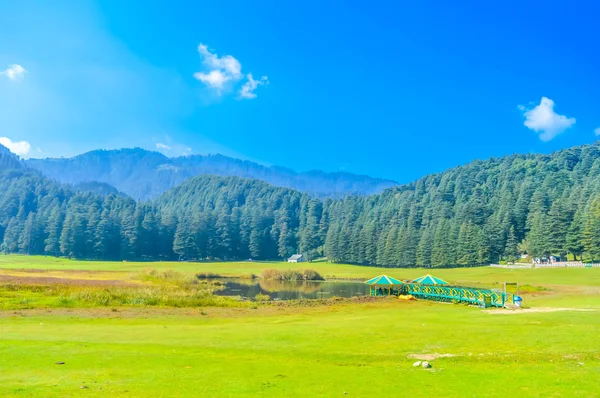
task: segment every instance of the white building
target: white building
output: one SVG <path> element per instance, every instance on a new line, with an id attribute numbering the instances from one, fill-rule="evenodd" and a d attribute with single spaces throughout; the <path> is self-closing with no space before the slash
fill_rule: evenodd
<path id="1" fill-rule="evenodd" d="M 304 262 L 306 261 L 302 254 L 294 254 L 288 259 L 288 263 L 295 263 Z"/>

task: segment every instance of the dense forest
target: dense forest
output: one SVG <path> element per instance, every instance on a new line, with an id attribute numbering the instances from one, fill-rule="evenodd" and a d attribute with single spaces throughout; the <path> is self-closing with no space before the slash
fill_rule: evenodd
<path id="1" fill-rule="evenodd" d="M 514 262 L 522 252 L 532 256 L 569 255 L 578 259 L 600 259 L 600 143 L 567 149 L 548 155 L 515 155 L 475 162 L 420 179 L 410 184 L 388 189 L 377 195 L 320 200 L 292 189 L 276 187 L 261 181 L 234 177 L 200 176 L 189 179 L 152 201 L 140 202 L 109 190 L 77 189 L 55 182 L 29 167 L 0 146 L 0 239 L 3 251 L 10 253 L 41 254 L 90 259 L 130 260 L 149 259 L 279 259 L 299 251 L 311 258 L 326 256 L 330 261 L 397 267 L 432 266 L 469 266 L 505 260 Z"/>
<path id="2" fill-rule="evenodd" d="M 311 171 L 299 173 L 286 168 L 274 166 L 265 166 L 254 162 L 237 159 L 221 155 L 193 155 L 170 158 L 160 153 L 137 148 L 114 150 L 96 150 L 70 158 L 29 159 L 25 162 L 29 167 L 39 170 L 47 176 L 63 183 L 74 184 L 96 181 L 108 184 L 137 200 L 152 200 L 191 177 L 202 175 L 231 176 L 257 179 L 276 186 L 292 188 L 319 198 L 342 198 L 351 195 L 365 195 L 379 193 L 385 189 L 398 185 L 393 181 L 342 172 L 330 173 L 319 171 Z"/>

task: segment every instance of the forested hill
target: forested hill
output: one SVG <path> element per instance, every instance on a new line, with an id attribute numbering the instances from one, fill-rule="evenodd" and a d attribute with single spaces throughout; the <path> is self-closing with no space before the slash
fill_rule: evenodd
<path id="1" fill-rule="evenodd" d="M 387 190 L 383 194 L 366 198 L 355 198 L 331 203 L 327 208 L 330 223 L 325 243 L 325 251 L 331 259 L 357 263 L 405 266 L 432 266 L 484 264 L 504 258 L 512 260 L 521 252 L 536 256 L 568 253 L 580 257 L 584 252 L 587 258 L 600 259 L 600 145 L 594 144 L 567 149 L 548 155 L 516 155 L 484 161 L 478 161 L 434 175 L 428 176 L 408 185 Z"/>
<path id="2" fill-rule="evenodd" d="M 2 145 L 0 145 L 0 169 L 18 169 L 22 167 L 21 161 L 5 147 Z"/>
<path id="3" fill-rule="evenodd" d="M 198 155 L 170 158 L 156 152 L 136 148 L 109 151 L 101 150 L 93 151 L 67 159 L 31 159 L 27 161 L 28 166 L 39 170 L 49 177 L 61 182 L 71 184 L 94 181 L 107 183 L 138 200 L 147 200 L 155 198 L 169 189 L 178 185 L 188 178 L 201 175 L 233 176 L 258 179 L 276 186 L 292 188 L 319 198 L 341 198 L 351 195 L 365 195 L 378 193 L 389 187 L 397 185 L 394 181 L 386 180 L 348 173 L 328 173 L 317 171 L 298 173 L 292 170 L 276 166 L 270 167 L 221 155 L 202 156 Z"/>
<path id="4" fill-rule="evenodd" d="M 116 194 L 100 195 L 87 191 L 78 191 L 43 177 L 39 172 L 22 167 L 14 155 L 8 154 L 14 159 L 0 164 L 0 239 L 3 251 L 12 253 L 60 255 L 85 259 L 156 259 L 175 260 L 181 258 L 219 258 L 223 259 L 256 258 L 280 258 L 296 252 L 299 242 L 306 246 L 312 237 L 304 235 L 300 227 L 316 220 L 307 221 L 307 217 L 321 208 L 321 202 L 295 190 L 275 187 L 260 181 L 229 177 L 201 176 L 191 179 L 156 201 L 143 203 Z"/>
<path id="5" fill-rule="evenodd" d="M 179 258 L 262 259 L 283 258 L 298 251 L 310 257 L 325 255 L 331 260 L 370 265 L 397 266 L 444 266 L 484 264 L 501 259 L 514 260 L 521 252 L 536 256 L 568 253 L 579 258 L 600 260 L 600 144 L 569 148 L 549 155 L 519 155 L 474 162 L 371 196 L 322 201 L 292 189 L 275 187 L 261 181 L 231 177 L 203 176 L 191 178 L 152 201 L 139 202 L 112 194 L 103 196 L 88 192 L 77 192 L 59 185 L 26 168 L 16 159 L 5 158 L 0 167 L 0 235 L 3 251 L 63 255 L 81 258 L 116 259 L 175 259 Z"/>

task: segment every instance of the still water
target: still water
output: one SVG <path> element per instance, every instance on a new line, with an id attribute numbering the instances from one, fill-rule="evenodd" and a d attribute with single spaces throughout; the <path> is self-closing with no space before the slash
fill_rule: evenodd
<path id="1" fill-rule="evenodd" d="M 324 282 L 312 281 L 287 281 L 265 280 L 246 280 L 229 279 L 220 281 L 224 284 L 225 289 L 214 293 L 223 296 L 239 296 L 246 298 L 254 299 L 256 295 L 260 294 L 267 295 L 273 300 L 315 299 L 335 297 L 341 297 L 346 298 L 369 295 L 369 286 L 361 282 L 343 281 L 328 281 Z"/>

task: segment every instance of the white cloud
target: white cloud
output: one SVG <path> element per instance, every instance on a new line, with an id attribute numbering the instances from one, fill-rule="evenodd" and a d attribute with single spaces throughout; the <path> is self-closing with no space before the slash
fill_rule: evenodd
<path id="1" fill-rule="evenodd" d="M 198 47 L 198 51 L 203 58 L 203 63 L 210 69 L 216 69 L 224 71 L 228 75 L 235 79 L 238 79 L 242 77 L 241 68 L 242 68 L 240 63 L 237 59 L 230 55 L 225 55 L 220 57 L 216 54 L 209 51 L 207 46 L 201 43 Z"/>
<path id="2" fill-rule="evenodd" d="M 218 90 L 222 90 L 225 83 L 233 78 L 229 77 L 219 70 L 213 70 L 208 73 L 198 72 L 194 74 L 194 77 L 200 81 Z"/>
<path id="3" fill-rule="evenodd" d="M 247 82 L 243 85 L 239 91 L 239 95 L 241 99 L 253 99 L 257 97 L 254 91 L 259 85 L 264 85 L 269 83 L 267 76 L 262 76 L 260 80 L 254 80 L 250 72 L 247 76 Z"/>
<path id="4" fill-rule="evenodd" d="M 10 64 L 6 70 L 0 71 L 0 75 L 4 75 L 8 77 L 8 79 L 15 81 L 24 78 L 24 76 L 27 71 L 25 68 L 20 65 L 16 64 Z"/>
<path id="5" fill-rule="evenodd" d="M 194 73 L 194 77 L 203 83 L 208 87 L 214 90 L 217 95 L 221 95 L 226 92 L 230 92 L 244 77 L 241 64 L 237 59 L 230 55 L 219 56 L 209 50 L 207 45 L 201 43 L 198 47 L 198 51 L 202 59 L 202 63 L 205 70 L 203 71 Z M 251 73 L 246 74 L 246 80 L 238 92 L 239 98 L 252 99 L 258 96 L 253 92 L 258 86 L 268 84 L 268 80 L 265 75 L 259 80 L 254 80 Z"/>
<path id="6" fill-rule="evenodd" d="M 197 50 L 202 58 L 202 63 L 206 70 L 205 72 L 195 72 L 194 77 L 208 86 L 216 90 L 219 95 L 226 89 L 225 84 L 228 82 L 234 82 L 240 80 L 243 76 L 241 72 L 241 64 L 237 59 L 230 55 L 225 55 L 220 57 L 215 53 L 209 52 L 207 45 L 200 43 Z"/>
<path id="7" fill-rule="evenodd" d="M 192 154 L 192 149 L 187 143 L 183 143 L 175 141 L 170 135 L 166 134 L 162 138 L 158 138 L 154 137 L 152 140 L 154 141 L 154 145 L 158 151 L 160 151 L 166 155 L 171 156 L 186 156 Z M 160 139 L 161 142 L 157 141 Z"/>
<path id="8" fill-rule="evenodd" d="M 171 146 L 161 143 L 156 143 L 156 148 L 160 150 L 164 150 L 169 151 L 171 150 Z"/>
<path id="9" fill-rule="evenodd" d="M 594 132 L 596 136 L 600 136 L 600 127 L 599 127 L 595 129 Z"/>
<path id="10" fill-rule="evenodd" d="M 525 119 L 524 125 L 539 134 L 539 138 L 543 141 L 549 141 L 576 123 L 576 118 L 569 118 L 564 115 L 560 115 L 554 112 L 554 101 L 546 97 L 542 97 L 540 104 L 531 109 L 521 106 L 518 107 L 523 112 Z"/>
<path id="11" fill-rule="evenodd" d="M 0 137 L 0 144 L 7 148 L 16 155 L 23 156 L 27 155 L 31 149 L 30 143 L 26 141 L 13 141 L 7 137 Z"/>

